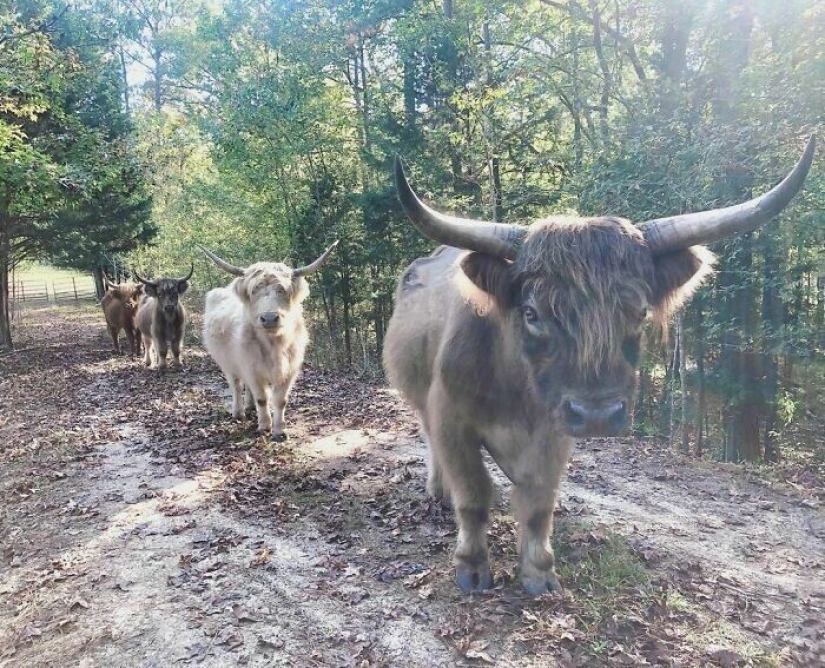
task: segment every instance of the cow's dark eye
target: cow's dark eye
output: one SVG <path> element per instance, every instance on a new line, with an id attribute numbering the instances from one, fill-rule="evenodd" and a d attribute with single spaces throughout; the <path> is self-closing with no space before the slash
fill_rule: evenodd
<path id="1" fill-rule="evenodd" d="M 533 324 L 537 322 L 538 318 L 538 313 L 533 307 L 529 306 L 522 306 L 522 312 L 525 322 L 529 324 Z"/>
<path id="2" fill-rule="evenodd" d="M 626 359 L 631 365 L 636 366 L 639 364 L 641 353 L 641 337 L 630 337 L 624 341 L 622 348 L 622 352 Z"/>

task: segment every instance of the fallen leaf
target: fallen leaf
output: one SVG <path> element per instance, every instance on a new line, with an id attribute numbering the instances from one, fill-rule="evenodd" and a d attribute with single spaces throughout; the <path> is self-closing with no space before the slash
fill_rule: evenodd
<path id="1" fill-rule="evenodd" d="M 251 559 L 249 566 L 254 567 L 261 566 L 267 564 L 270 560 L 271 553 L 268 547 L 264 547 Z"/>

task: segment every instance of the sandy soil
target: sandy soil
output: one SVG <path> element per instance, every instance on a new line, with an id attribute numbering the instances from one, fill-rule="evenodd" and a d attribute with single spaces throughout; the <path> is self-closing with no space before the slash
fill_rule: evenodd
<path id="1" fill-rule="evenodd" d="M 273 445 L 253 435 L 253 420 L 231 421 L 221 375 L 193 340 L 182 371 L 160 374 L 142 369 L 135 359 L 112 356 L 96 311 L 90 307 L 26 312 L 18 328 L 19 351 L 0 360 L 0 666 L 387 666 L 710 665 L 825 665 L 825 523 L 821 489 L 769 484 L 744 468 L 681 459 L 653 445 L 623 439 L 583 442 L 574 454 L 557 512 L 558 548 L 566 594 L 530 598 L 519 587 L 505 480 L 497 476 L 503 496 L 490 534 L 497 588 L 484 596 L 462 596 L 451 581 L 450 554 L 455 533 L 451 513 L 425 496 L 425 448 L 412 415 L 387 388 L 343 375 L 306 369 L 287 412 L 289 443 Z"/>

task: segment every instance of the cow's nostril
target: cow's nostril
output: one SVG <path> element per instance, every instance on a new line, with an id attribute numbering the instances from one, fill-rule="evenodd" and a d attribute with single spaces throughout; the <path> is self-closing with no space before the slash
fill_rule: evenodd
<path id="1" fill-rule="evenodd" d="M 622 400 L 609 405 L 604 408 L 607 419 L 614 421 L 618 419 L 623 419 L 626 412 L 626 402 Z"/>
<path id="2" fill-rule="evenodd" d="M 575 426 L 585 426 L 587 410 L 582 404 L 569 400 L 565 400 L 563 404 L 564 415 L 568 425 Z"/>

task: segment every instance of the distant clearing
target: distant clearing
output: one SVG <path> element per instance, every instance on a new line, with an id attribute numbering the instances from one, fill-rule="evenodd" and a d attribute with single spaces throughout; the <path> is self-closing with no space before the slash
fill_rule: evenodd
<path id="1" fill-rule="evenodd" d="M 14 276 L 16 281 L 42 281 L 47 282 L 72 278 L 88 280 L 92 280 L 90 272 L 80 272 L 76 270 L 59 268 L 48 265 L 38 264 L 32 264 L 28 265 L 23 265 L 16 270 Z"/>

